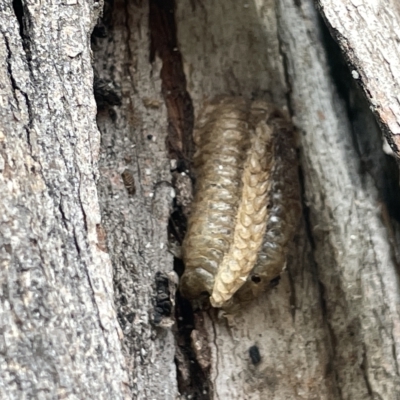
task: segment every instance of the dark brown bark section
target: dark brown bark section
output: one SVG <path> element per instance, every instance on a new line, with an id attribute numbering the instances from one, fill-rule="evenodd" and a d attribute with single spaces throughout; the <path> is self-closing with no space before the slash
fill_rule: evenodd
<path id="1" fill-rule="evenodd" d="M 174 323 L 174 308 L 177 279 L 173 269 L 173 259 L 168 250 L 167 226 L 174 196 L 171 180 L 171 166 L 166 147 L 168 119 L 162 95 L 162 84 L 159 77 L 161 66 L 159 58 L 151 59 L 150 52 L 149 4 L 145 1 L 117 0 L 106 4 L 104 16 L 97 29 L 93 41 L 96 75 L 102 89 L 97 122 L 102 135 L 101 152 L 99 167 L 101 174 L 98 187 L 103 226 L 107 234 L 107 245 L 113 265 L 115 298 L 119 322 L 123 331 L 124 352 L 129 369 L 133 399 L 176 399 L 177 393 L 176 366 L 174 362 L 175 350 L 175 341 L 171 328 Z"/>
<path id="2" fill-rule="evenodd" d="M 168 115 L 168 129 L 167 146 L 170 158 L 176 161 L 176 169 L 173 173 L 173 185 L 177 194 L 169 222 L 169 239 L 180 246 L 186 231 L 187 200 L 182 197 L 191 197 L 191 186 L 190 182 L 192 157 L 194 151 L 193 136 L 194 112 L 192 102 L 186 88 L 186 79 L 183 68 L 183 63 L 176 36 L 175 7 L 175 1 L 150 0 L 150 7 L 149 11 L 150 21 L 149 25 L 151 36 L 151 60 L 160 57 L 162 64 L 160 75 L 163 95 Z M 178 375 L 178 386 L 181 396 L 200 400 L 209 399 L 211 395 L 208 381 L 209 365 L 201 361 L 209 351 L 207 341 L 200 314 L 194 314 L 190 303 L 177 292 L 176 303 L 176 327 L 175 332 L 177 345 L 175 359 Z M 183 268 L 182 261 L 178 258 L 174 258 L 175 271 L 181 276 Z M 199 343 L 203 343 L 204 348 L 195 353 L 199 347 Z M 182 180 L 185 175 L 187 179 Z"/>
<path id="3" fill-rule="evenodd" d="M 193 154 L 193 140 L 192 135 L 194 119 L 192 101 L 186 89 L 186 78 L 183 69 L 182 58 L 177 41 L 176 34 L 175 11 L 175 0 L 149 0 L 150 7 L 149 14 L 150 21 L 149 25 L 151 37 L 151 42 L 150 61 L 154 61 L 155 56 L 161 57 L 162 65 L 160 76 L 162 81 L 162 90 L 167 109 L 169 123 L 167 144 L 169 152 L 171 158 L 184 163 L 180 167 L 190 170 L 190 161 Z"/>

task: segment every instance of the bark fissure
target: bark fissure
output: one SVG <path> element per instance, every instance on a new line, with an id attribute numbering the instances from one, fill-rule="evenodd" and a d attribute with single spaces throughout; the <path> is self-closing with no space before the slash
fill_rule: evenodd
<path id="1" fill-rule="evenodd" d="M 149 63 L 149 10 L 147 2 L 117 0 L 106 3 L 105 12 L 92 38 L 95 60 L 97 100 L 101 102 L 98 109 L 97 121 L 102 134 L 101 154 L 99 163 L 100 173 L 98 188 L 106 245 L 110 253 L 114 274 L 114 294 L 119 322 L 123 332 L 122 340 L 125 358 L 129 369 L 129 377 L 133 399 L 159 398 L 175 399 L 177 392 L 176 368 L 174 364 L 175 344 L 171 329 L 172 317 L 170 313 L 175 291 L 171 257 L 168 252 L 166 227 L 170 212 L 173 195 L 170 180 L 170 164 L 166 154 L 165 144 L 167 123 L 166 113 L 161 96 L 161 84 L 158 74 L 160 70 L 160 60 Z M 129 171 L 129 188 L 125 172 Z M 166 282 L 171 282 L 170 287 L 165 289 Z"/>
<path id="2" fill-rule="evenodd" d="M 167 144 L 170 159 L 175 160 L 174 182 L 176 182 L 178 173 L 188 174 L 191 169 L 191 158 L 193 154 L 193 142 L 192 135 L 194 119 L 192 102 L 186 88 L 186 78 L 184 73 L 182 60 L 176 36 L 175 9 L 175 4 L 173 0 L 166 1 L 150 0 L 149 25 L 151 36 L 150 61 L 154 62 L 156 56 L 160 57 L 162 64 L 160 75 L 162 87 L 162 91 L 168 114 L 168 133 Z M 211 395 L 209 387 L 207 368 L 202 368 L 193 347 L 194 341 L 192 336 L 193 332 L 204 332 L 203 328 L 198 325 L 199 321 L 188 301 L 177 295 L 176 320 L 176 327 L 177 355 L 175 359 L 178 375 L 178 386 L 182 396 L 198 399 L 210 399 Z M 169 223 L 169 236 L 173 235 L 176 241 L 181 244 L 186 228 L 186 218 L 182 204 L 175 200 Z M 175 263 L 175 271 L 181 275 L 182 271 L 180 263 L 176 258 Z M 179 196 L 179 188 L 175 187 L 177 191 Z"/>
<path id="3" fill-rule="evenodd" d="M 362 356 L 361 354 L 362 360 L 360 366 L 361 369 L 363 373 L 363 375 L 368 392 L 369 396 L 379 396 L 380 399 L 382 397 L 377 393 L 373 393 L 373 391 L 368 377 L 367 370 L 368 372 L 368 367 L 367 362 L 368 364 L 367 357 L 367 350 L 364 344 L 362 346 Z"/>
<path id="4" fill-rule="evenodd" d="M 343 0 L 339 2 L 328 0 L 319 0 L 317 3 L 324 19 L 334 39 L 338 42 L 351 69 L 353 77 L 362 88 L 389 144 L 394 152 L 399 156 L 400 124 L 399 114 L 400 107 L 399 102 L 395 95 L 400 74 L 400 58 L 398 52 L 398 33 L 400 22 L 395 16 L 399 16 L 397 1 L 369 3 L 355 3 Z M 372 25 L 374 27 L 373 32 L 369 31 Z"/>
<path id="5" fill-rule="evenodd" d="M 19 33 L 22 40 L 23 46 L 25 46 L 26 45 L 25 40 L 26 42 L 27 36 L 24 27 L 24 7 L 22 1 L 23 0 L 12 0 L 12 5 L 14 12 L 19 24 Z"/>
<path id="6" fill-rule="evenodd" d="M 176 37 L 175 10 L 175 0 L 150 0 L 150 10 L 149 14 L 150 20 L 151 44 L 150 55 L 150 62 L 154 61 L 156 55 L 160 57 L 162 62 L 162 67 L 160 72 L 160 76 L 162 83 L 162 90 L 168 113 L 169 125 L 168 146 L 171 158 L 177 158 L 178 162 L 185 162 L 186 169 L 190 169 L 190 162 L 193 151 L 193 142 L 192 135 L 194 119 L 192 101 L 186 89 L 186 78 L 183 70 L 182 59 Z"/>
<path id="7" fill-rule="evenodd" d="M 118 339 L 118 330 L 110 296 L 109 259 L 97 252 L 92 236 L 99 215 L 93 180 L 95 165 L 90 155 L 96 152 L 98 134 L 94 122 L 94 109 L 91 94 L 91 76 L 90 53 L 85 40 L 78 44 L 80 38 L 85 39 L 96 12 L 85 4 L 41 4 L 38 9 L 35 2 L 19 2 L 5 1 L 0 8 L 1 29 L 0 52 L 3 61 L 0 65 L 1 93 L 0 144 L 6 155 L 0 169 L 0 182 L 2 226 L 0 240 L 1 279 L 10 283 L 7 293 L 0 292 L 1 330 L 4 338 L 13 338 L 8 346 L 1 345 L 1 355 L 5 357 L 0 370 L 1 382 L 8 382 L 0 391 L 0 398 L 42 397 L 46 398 L 69 397 L 89 398 L 96 392 L 115 399 L 126 398 L 126 377 Z M 64 107 L 62 98 L 67 87 L 69 108 Z M 68 35 L 74 36 L 77 51 L 72 47 Z M 83 214 L 87 215 L 90 209 L 90 220 L 85 224 Z M 62 38 L 57 29 L 66 25 Z M 58 16 L 56 21 L 49 16 Z"/>
<path id="8" fill-rule="evenodd" d="M 4 36 L 4 40 L 7 48 L 7 59 L 8 73 L 12 86 L 14 99 L 18 106 L 20 106 L 20 101 L 16 95 L 17 89 L 22 95 L 25 100 L 25 103 L 27 107 L 29 118 L 28 126 L 24 126 L 25 131 L 27 140 L 27 144 L 30 149 L 30 153 L 32 154 L 32 148 L 30 140 L 30 128 L 32 127 L 33 119 L 30 102 L 27 93 L 26 93 L 20 89 L 13 75 L 12 70 L 12 55 L 10 47 L 6 36 Z"/>

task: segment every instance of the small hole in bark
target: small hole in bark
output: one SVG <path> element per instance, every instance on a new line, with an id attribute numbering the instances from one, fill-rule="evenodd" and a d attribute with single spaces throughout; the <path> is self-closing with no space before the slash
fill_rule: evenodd
<path id="1" fill-rule="evenodd" d="M 261 282 L 261 278 L 257 275 L 252 275 L 251 279 L 252 281 L 253 282 L 257 284 Z"/>
<path id="2" fill-rule="evenodd" d="M 128 303 L 128 302 L 125 295 L 121 295 L 119 299 L 122 306 L 123 305 L 127 305 Z"/>
<path id="3" fill-rule="evenodd" d="M 261 357 L 260 352 L 258 346 L 254 345 L 249 348 L 249 356 L 253 365 L 257 365 L 261 361 Z"/>
<path id="4" fill-rule="evenodd" d="M 279 276 L 275 278 L 270 281 L 270 284 L 271 288 L 276 287 L 278 285 L 281 278 L 280 276 Z"/>
<path id="5" fill-rule="evenodd" d="M 132 323 L 135 317 L 135 314 L 133 313 L 129 313 L 126 315 L 126 319 L 127 319 L 129 323 Z"/>
<path id="6" fill-rule="evenodd" d="M 108 111 L 109 116 L 112 122 L 116 122 L 117 118 L 117 114 L 116 114 L 115 110 L 114 110 L 110 108 Z"/>

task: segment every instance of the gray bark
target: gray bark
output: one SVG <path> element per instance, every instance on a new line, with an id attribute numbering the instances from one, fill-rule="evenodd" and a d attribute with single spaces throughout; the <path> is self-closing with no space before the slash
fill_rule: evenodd
<path id="1" fill-rule="evenodd" d="M 395 0 L 384 1 L 346 0 L 335 1 L 329 0 L 319 0 L 318 4 L 330 30 L 343 51 L 350 65 L 353 78 L 357 80 L 363 89 L 371 108 L 381 125 L 388 141 L 395 153 L 400 157 L 400 100 L 398 95 L 400 78 L 400 55 L 399 51 L 400 29 L 400 3 Z"/>
<path id="2" fill-rule="evenodd" d="M 168 125 L 166 109 L 161 93 L 160 60 L 150 63 L 149 10 L 147 2 L 128 2 L 116 0 L 111 11 L 112 27 L 104 39 L 98 38 L 94 45 L 95 67 L 98 77 L 109 85 L 121 99 L 121 105 L 98 111 L 98 123 L 102 136 L 102 148 L 100 162 L 99 196 L 102 209 L 102 223 L 107 235 L 107 243 L 114 269 L 115 296 L 119 320 L 124 332 L 123 344 L 129 370 L 133 399 L 174 399 L 177 395 L 176 367 L 174 363 L 175 347 L 170 318 L 160 322 L 166 329 L 154 324 L 154 308 L 157 291 L 156 274 L 161 272 L 174 283 L 172 257 L 168 250 L 167 227 L 174 191 L 171 185 L 170 163 L 165 146 Z M 127 170 L 135 183 L 135 191 L 128 192 L 121 175 Z M 171 298 L 176 288 L 172 287 Z M 109 113 L 115 113 L 111 119 Z"/>
<path id="3" fill-rule="evenodd" d="M 120 341 L 122 333 L 117 321 L 113 303 L 112 271 L 109 255 L 99 248 L 96 226 L 100 223 L 100 212 L 95 183 L 97 174 L 100 138 L 95 119 L 96 109 L 93 94 L 93 74 L 89 44 L 92 27 L 100 11 L 100 3 L 70 1 L 58 4 L 26 2 L 20 8 L 17 2 L 5 1 L 0 4 L 0 79 L 1 87 L 0 158 L 0 213 L 1 219 L 0 252 L 1 267 L 0 318 L 0 399 L 94 398 L 113 399 L 130 398 L 129 383 Z"/>
<path id="4" fill-rule="evenodd" d="M 382 188 L 382 178 L 398 192 L 396 170 L 392 167 L 393 175 L 384 176 L 383 171 L 391 161 L 383 153 L 381 138 L 372 117 L 362 99 L 353 88 L 349 95 L 347 113 L 329 74 L 327 58 L 330 54 L 322 49 L 319 31 L 310 29 L 310 24 L 317 26 L 316 15 L 311 5 L 304 4 L 298 9 L 286 1 L 281 3 L 280 11 L 284 43 L 288 56 L 288 70 L 291 83 L 294 114 L 302 135 L 302 163 L 305 180 L 305 201 L 310 209 L 310 227 L 314 243 L 314 255 L 324 300 L 325 318 L 328 326 L 332 353 L 330 362 L 335 374 L 335 385 L 338 390 L 338 398 L 354 399 L 377 398 L 399 398 L 399 336 L 397 329 L 399 318 L 397 305 L 399 301 L 398 260 L 395 255 L 398 244 L 392 233 L 398 231 L 398 224 L 392 213 L 388 219 L 388 204 Z M 302 26 L 298 24 L 289 36 L 290 21 L 298 18 L 303 14 L 310 20 Z M 381 167 L 377 172 L 373 163 Z"/>
<path id="5" fill-rule="evenodd" d="M 158 52 L 151 52 L 148 2 L 116 0 L 107 6 L 90 50 L 90 36 L 103 4 L 72 1 L 55 4 L 5 1 L 0 5 L 0 220 L 0 328 L 0 398 L 137 399 L 213 398 L 218 399 L 400 399 L 399 355 L 398 214 L 398 188 L 395 161 L 383 153 L 380 133 L 367 104 L 351 81 L 351 72 L 335 64 L 339 57 L 311 0 L 199 1 L 177 0 L 175 14 L 178 44 L 195 117 L 207 99 L 224 94 L 264 99 L 289 110 L 298 131 L 303 194 L 304 214 L 279 285 L 228 319 L 213 310 L 195 310 L 192 350 L 182 345 L 182 326 L 167 309 L 160 314 L 160 299 L 174 307 L 176 282 L 167 228 L 174 195 L 170 158 L 178 158 L 165 143 L 171 139 L 171 106 L 160 73 L 163 63 Z M 382 112 L 399 122 L 400 115 L 394 104 L 400 71 L 394 58 L 390 58 L 392 78 L 383 75 L 387 69 L 369 69 L 376 52 L 356 53 L 358 64 L 353 74 L 380 104 L 374 109 L 383 124 Z M 331 25 L 348 27 L 348 43 L 353 43 L 346 15 L 333 12 L 336 6 L 320 0 L 326 19 L 337 18 Z M 184 351 L 195 353 L 208 387 L 192 370 Z M 365 26 L 363 43 L 376 45 L 375 27 Z M 258 347 L 262 360 L 254 365 L 248 352 L 253 345 Z M 93 66 L 97 91 L 97 126 L 93 87 Z M 375 94 L 369 86 L 374 79 L 382 80 Z M 392 37 L 400 17 L 392 13 Z M 385 127 L 395 134 L 397 129 L 388 123 Z M 177 130 L 181 141 L 185 141 L 185 134 Z"/>

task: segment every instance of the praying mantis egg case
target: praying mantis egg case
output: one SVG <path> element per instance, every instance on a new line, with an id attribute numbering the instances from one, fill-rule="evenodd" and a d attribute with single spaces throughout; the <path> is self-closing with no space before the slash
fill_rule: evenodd
<path id="1" fill-rule="evenodd" d="M 260 100 L 251 102 L 239 97 L 223 97 L 210 102 L 201 112 L 196 124 L 194 136 L 196 148 L 193 162 L 196 181 L 194 197 L 186 235 L 182 246 L 185 269 L 180 286 L 182 294 L 189 299 L 195 299 L 207 293 L 213 306 L 228 309 L 250 300 L 268 287 L 270 281 L 280 275 L 285 264 L 288 242 L 293 238 L 301 212 L 297 157 L 293 129 L 280 110 Z"/>

